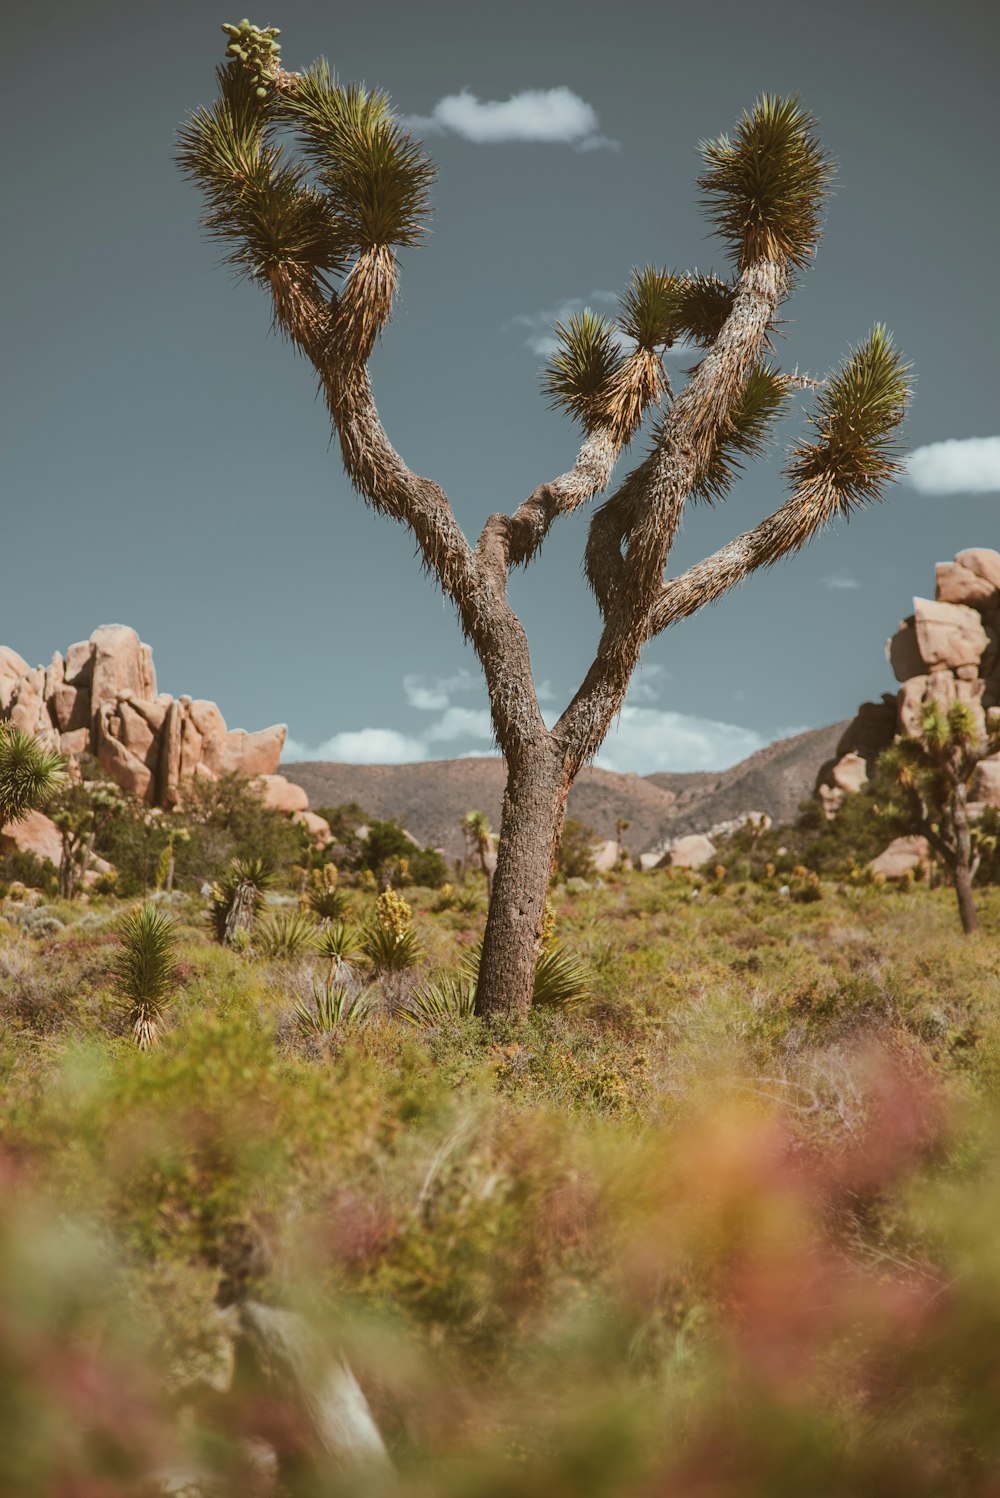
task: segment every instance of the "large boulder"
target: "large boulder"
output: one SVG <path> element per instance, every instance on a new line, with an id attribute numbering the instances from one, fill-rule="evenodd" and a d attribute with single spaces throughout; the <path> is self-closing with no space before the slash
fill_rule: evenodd
<path id="1" fill-rule="evenodd" d="M 973 707 L 979 733 L 986 729 L 982 703 L 984 684 L 980 679 L 970 680 L 960 678 L 948 671 L 937 671 L 928 675 L 912 677 L 901 686 L 898 696 L 898 729 L 901 734 L 919 738 L 923 730 L 923 709 L 935 701 L 945 713 L 956 702 L 963 702 Z"/>
<path id="2" fill-rule="evenodd" d="M 319 815 L 307 810 L 292 813 L 292 820 L 303 827 L 312 841 L 321 849 L 325 848 L 333 842 L 333 837 L 331 829 L 327 821 Z"/>
<path id="3" fill-rule="evenodd" d="M 995 607 L 1000 599 L 997 588 L 989 579 L 979 575 L 957 560 L 938 564 L 935 569 L 936 585 L 935 595 L 938 602 L 966 605 L 980 610 Z"/>
<path id="4" fill-rule="evenodd" d="M 905 836 L 894 839 L 884 851 L 869 863 L 869 870 L 876 875 L 881 875 L 887 879 L 900 879 L 919 869 L 926 871 L 930 863 L 930 849 L 927 839 L 922 836 Z"/>
<path id="5" fill-rule="evenodd" d="M 912 676 L 942 668 L 952 670 L 970 666 L 977 667 L 990 642 L 977 610 L 964 605 L 914 598 L 914 614 L 901 623 L 899 631 L 887 644 L 888 658 L 899 681 L 904 682 Z"/>
<path id="6" fill-rule="evenodd" d="M 49 859 L 58 868 L 62 854 L 62 840 L 59 830 L 49 817 L 38 811 L 33 811 L 20 821 L 9 825 L 0 833 L 0 846 L 31 853 L 41 859 Z"/>
<path id="7" fill-rule="evenodd" d="M 956 554 L 955 562 L 993 588 L 997 605 L 1000 606 L 1000 551 L 984 548 L 968 548 Z"/>
<path id="8" fill-rule="evenodd" d="M 306 812 L 309 806 L 308 795 L 300 786 L 293 784 L 280 774 L 267 774 L 257 778 L 262 791 L 264 804 L 272 809 L 285 813 Z"/>
<path id="9" fill-rule="evenodd" d="M 1000 810 L 1000 758 L 992 757 L 980 762 L 977 768 L 971 790 L 971 800 Z"/>
<path id="10" fill-rule="evenodd" d="M 103 703 L 116 701 L 127 691 L 140 700 L 153 700 L 157 695 L 151 648 L 143 644 L 135 631 L 127 626 L 113 624 L 98 627 L 90 637 L 92 660 L 90 689 L 92 714 L 96 717 Z"/>
<path id="11" fill-rule="evenodd" d="M 31 669 L 23 658 L 10 647 L 0 646 L 0 712 L 5 712 L 10 704 L 20 680 L 28 674 Z"/>
<path id="12" fill-rule="evenodd" d="M 675 839 L 667 854 L 665 862 L 671 867 L 680 868 L 698 869 L 713 861 L 717 857 L 715 846 L 708 837 L 702 834 L 691 834 Z"/>
<path id="13" fill-rule="evenodd" d="M 287 733 L 286 725 L 278 725 L 252 733 L 239 729 L 227 732 L 219 769 L 239 772 L 252 777 L 273 775 L 277 772 Z"/>

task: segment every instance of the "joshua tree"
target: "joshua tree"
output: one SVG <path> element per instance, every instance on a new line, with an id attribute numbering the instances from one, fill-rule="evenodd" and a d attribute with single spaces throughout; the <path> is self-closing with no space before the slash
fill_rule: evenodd
<path id="1" fill-rule="evenodd" d="M 492 872 L 487 860 L 492 853 L 492 836 L 489 818 L 485 812 L 473 810 L 462 816 L 460 824 L 466 839 L 468 855 L 475 855 L 485 876 L 487 887 L 487 898 L 492 895 Z"/>
<path id="2" fill-rule="evenodd" d="M 399 277 L 398 253 L 424 239 L 433 168 L 422 147 L 398 122 L 384 93 L 338 82 L 324 62 L 296 75 L 279 66 L 275 33 L 245 25 L 226 29 L 230 61 L 218 69 L 219 98 L 190 117 L 180 131 L 179 162 L 205 194 L 208 232 L 228 247 L 230 263 L 269 293 L 276 325 L 314 364 L 350 480 L 370 505 L 411 529 L 423 565 L 451 601 L 483 667 L 495 734 L 508 766 L 498 857 L 477 989 L 479 1013 L 524 1011 L 530 1003 L 546 891 L 571 784 L 599 748 L 621 706 L 645 643 L 718 598 L 751 574 L 800 549 L 825 523 L 877 498 L 895 471 L 891 440 L 908 403 L 906 369 L 885 331 L 878 327 L 816 391 L 812 433 L 790 452 L 787 497 L 773 514 L 695 566 L 668 579 L 664 571 L 687 501 L 724 499 L 745 458 L 762 451 L 768 426 L 804 382 L 771 363 L 771 339 L 782 305 L 815 252 L 832 170 L 810 117 L 796 101 L 762 97 L 729 136 L 704 144 L 700 187 L 708 217 L 732 258 L 730 275 L 678 274 L 650 266 L 633 272 L 614 323 L 585 312 L 557 329 L 561 345 L 544 375 L 544 390 L 583 430 L 578 454 L 568 472 L 538 486 L 511 514 L 492 514 L 474 545 L 466 538 L 441 487 L 411 471 L 388 441 L 373 396 L 366 363 L 391 314 Z M 647 452 L 592 517 L 584 565 L 602 619 L 596 654 L 580 686 L 551 730 L 540 714 L 525 632 L 506 595 L 510 571 L 535 559 L 554 522 L 607 490 L 616 459 L 658 407 Z M 663 350 L 682 341 L 697 350 L 687 384 L 674 395 L 660 362 Z M 298 155 L 285 154 L 290 134 Z"/>
<path id="3" fill-rule="evenodd" d="M 937 702 L 930 702 L 923 711 L 920 736 L 901 736 L 880 758 L 879 765 L 889 773 L 901 805 L 893 809 L 922 832 L 953 878 L 963 930 L 968 935 L 979 929 L 972 888 L 979 861 L 968 813 L 969 789 L 980 761 L 1000 751 L 1000 714 L 991 710 L 985 725 L 974 705 L 958 701 L 945 711 Z"/>
<path id="4" fill-rule="evenodd" d="M 61 786 L 65 772 L 65 761 L 60 755 L 43 749 L 34 736 L 3 722 L 0 726 L 0 829 L 24 819 L 30 812 L 43 806 Z"/>

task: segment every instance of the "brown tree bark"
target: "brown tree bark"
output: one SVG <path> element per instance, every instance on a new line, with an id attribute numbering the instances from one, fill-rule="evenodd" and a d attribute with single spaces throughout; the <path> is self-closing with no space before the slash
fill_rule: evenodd
<path id="1" fill-rule="evenodd" d="M 960 784 L 956 788 L 952 810 L 954 850 L 955 849 L 952 871 L 963 932 L 968 936 L 979 929 L 978 916 L 973 895 L 972 883 L 973 873 L 973 853 L 966 801 L 965 784 Z"/>
<path id="2" fill-rule="evenodd" d="M 546 735 L 527 752 L 509 762 L 492 895 L 479 969 L 475 1012 L 485 1017 L 526 1014 L 531 1004 L 546 898 L 554 857 L 563 824 L 570 781 L 559 753 Z"/>

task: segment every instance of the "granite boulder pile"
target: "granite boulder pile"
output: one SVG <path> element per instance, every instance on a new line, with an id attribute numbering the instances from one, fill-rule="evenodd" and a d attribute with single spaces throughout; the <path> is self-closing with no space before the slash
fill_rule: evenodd
<path id="1" fill-rule="evenodd" d="M 287 731 L 284 724 L 249 733 L 241 729 L 229 730 L 215 702 L 158 693 L 151 650 L 131 628 L 115 624 L 98 627 L 88 640 L 70 646 L 65 656 L 56 651 L 48 667 L 31 668 L 11 647 L 0 647 L 0 718 L 38 737 L 44 743 L 74 761 L 87 752 L 95 757 L 109 780 L 149 804 L 171 809 L 183 803 L 185 783 L 197 776 L 216 778 L 226 771 L 237 771 L 258 780 L 267 803 L 284 812 L 306 814 L 309 803 L 305 792 L 277 773 Z"/>
<path id="2" fill-rule="evenodd" d="M 862 786 L 879 754 L 899 735 L 919 735 L 923 707 L 934 700 L 946 709 L 957 701 L 970 703 L 978 714 L 1000 703 L 1000 552 L 975 547 L 958 553 L 954 560 L 936 565 L 935 599 L 914 597 L 913 610 L 886 644 L 886 653 L 899 687 L 895 694 L 884 694 L 880 703 L 863 703 L 838 743 L 836 760 L 823 769 L 817 790 L 830 815 L 847 796 Z M 1000 807 L 1000 757 L 982 762 L 972 791 L 975 803 Z"/>

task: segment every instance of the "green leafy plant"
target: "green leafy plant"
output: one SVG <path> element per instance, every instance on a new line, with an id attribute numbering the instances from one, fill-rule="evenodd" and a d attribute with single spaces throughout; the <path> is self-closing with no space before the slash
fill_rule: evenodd
<path id="1" fill-rule="evenodd" d="M 0 828 L 21 820 L 33 810 L 38 809 L 59 787 L 65 776 L 65 761 L 61 755 L 45 750 L 33 736 L 7 724 L 0 724 Z"/>
<path id="2" fill-rule="evenodd" d="M 152 902 L 123 916 L 119 924 L 119 946 L 114 965 L 114 979 L 117 996 L 125 1008 L 132 1035 L 139 1050 L 145 1050 L 157 1045 L 163 1017 L 173 998 L 178 976 L 176 957 L 177 939 L 173 922 L 162 914 Z"/>

